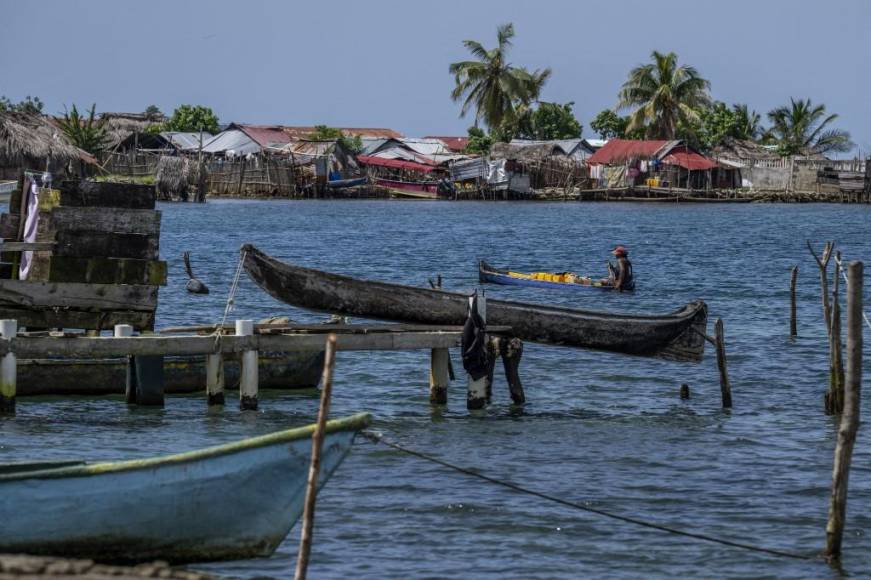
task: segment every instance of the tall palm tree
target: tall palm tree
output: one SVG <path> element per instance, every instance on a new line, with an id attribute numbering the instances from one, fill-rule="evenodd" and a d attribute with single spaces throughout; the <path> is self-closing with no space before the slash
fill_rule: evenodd
<path id="1" fill-rule="evenodd" d="M 791 98 L 789 106 L 781 106 L 769 112 L 768 117 L 771 122 L 770 135 L 774 142 L 778 144 L 782 154 L 789 155 L 811 153 L 822 154 L 828 152 L 848 152 L 855 146 L 846 130 L 826 128 L 838 118 L 837 114 L 826 115 L 825 104 L 813 105 L 810 99 L 798 100 Z"/>
<path id="2" fill-rule="evenodd" d="M 481 121 L 492 130 L 499 128 L 504 121 L 510 121 L 515 118 L 518 107 L 527 107 L 538 99 L 542 88 L 552 74 L 549 68 L 530 72 L 524 68 L 512 66 L 506 59 L 515 33 L 511 23 L 497 27 L 497 46 L 487 51 L 478 41 L 466 40 L 462 43 L 477 60 L 455 62 L 450 65 L 449 72 L 455 76 L 455 86 L 450 96 L 456 102 L 463 101 L 460 116 L 464 117 L 471 109 L 475 108 L 475 124 Z"/>
<path id="3" fill-rule="evenodd" d="M 760 115 L 755 111 L 751 111 L 746 104 L 736 104 L 732 106 L 735 120 L 731 133 L 731 137 L 744 140 L 756 140 L 762 135 L 761 119 Z"/>
<path id="4" fill-rule="evenodd" d="M 647 138 L 673 139 L 679 125 L 692 126 L 699 124 L 698 109 L 709 106 L 710 102 L 709 89 L 711 84 L 705 79 L 701 78 L 694 67 L 677 64 L 678 56 L 672 52 L 664 54 L 654 50 L 651 55 L 652 62 L 632 69 L 618 96 L 618 109 L 634 109 L 629 117 L 628 133 L 642 128 Z"/>

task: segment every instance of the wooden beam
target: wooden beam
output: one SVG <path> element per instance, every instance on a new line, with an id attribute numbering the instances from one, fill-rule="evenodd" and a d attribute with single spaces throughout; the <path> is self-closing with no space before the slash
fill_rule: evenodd
<path id="1" fill-rule="evenodd" d="M 48 282 L 69 283 L 79 282 L 97 284 L 165 285 L 167 281 L 167 265 L 166 261 L 150 260 L 142 260 L 122 258 L 80 258 L 61 256 L 53 256 L 48 259 L 43 276 Z"/>
<path id="2" fill-rule="evenodd" d="M 0 319 L 11 319 L 18 320 L 21 326 L 40 328 L 101 329 L 111 329 L 117 324 L 129 324 L 140 330 L 149 330 L 154 328 L 155 311 L 110 310 L 98 311 L 46 308 L 39 309 L 6 307 L 0 306 Z"/>
<path id="3" fill-rule="evenodd" d="M 142 285 L 122 285 L 38 282 L 13 280 L 0 280 L 0 307 L 53 308 L 78 308 L 82 309 L 155 311 L 157 305 L 158 287 Z"/>
<path id="4" fill-rule="evenodd" d="M 96 232 L 84 230 L 66 230 L 57 232 L 56 237 L 57 244 L 54 254 L 60 256 L 83 257 L 106 257 L 154 260 L 158 259 L 159 243 L 159 236 L 135 234 Z"/>
<path id="5" fill-rule="evenodd" d="M 5 252 L 34 251 L 52 251 L 56 244 L 52 242 L 5 242 L 0 245 L 0 251 Z"/>
<path id="6" fill-rule="evenodd" d="M 156 201 L 156 192 L 153 186 L 130 183 L 108 182 L 94 182 L 90 181 L 76 182 L 67 181 L 62 184 L 59 205 L 65 207 L 104 207 L 154 210 Z"/>
<path id="7" fill-rule="evenodd" d="M 167 336 L 151 335 L 126 338 L 104 337 L 49 337 L 17 338 L 11 342 L 11 350 L 21 358 L 50 358 L 57 357 L 80 358 L 105 358 L 125 356 L 168 355 L 202 355 L 219 353 L 228 354 L 254 350 L 275 352 L 312 351 L 321 352 L 324 347 L 324 336 L 317 334 L 256 335 L 250 336 L 225 335 L 217 342 L 214 336 Z M 459 347 L 461 332 L 433 332 L 419 332 L 337 335 L 337 349 L 342 350 L 408 350 Z M 10 352 L 10 341 L 0 340 L 0 356 Z"/>
<path id="8" fill-rule="evenodd" d="M 112 233 L 159 235 L 161 222 L 161 212 L 147 209 L 136 209 L 116 208 L 109 211 L 100 207 L 55 207 L 49 214 L 50 227 L 55 231 L 70 230 L 86 230 L 99 232 Z"/>

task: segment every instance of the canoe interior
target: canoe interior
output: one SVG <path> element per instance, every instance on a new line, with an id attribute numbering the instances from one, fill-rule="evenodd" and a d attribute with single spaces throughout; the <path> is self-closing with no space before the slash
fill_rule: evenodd
<path id="1" fill-rule="evenodd" d="M 602 350 L 640 356 L 649 356 L 681 361 L 698 361 L 702 359 L 705 345 L 704 336 L 707 319 L 707 308 L 703 300 L 694 301 L 668 314 L 629 314 L 584 310 L 538 304 L 491 300 L 487 302 L 488 324 L 511 327 L 511 332 L 520 339 L 547 344 Z M 282 263 L 250 245 L 241 248 L 245 254 L 244 267 L 254 281 L 275 298 L 295 306 L 322 312 L 415 324 L 461 325 L 465 322 L 468 306 L 468 294 L 373 281 L 361 280 L 350 277 Z"/>
<path id="2" fill-rule="evenodd" d="M 525 277 L 512 276 L 508 271 L 495 268 L 483 261 L 479 262 L 479 281 L 482 283 L 492 283 L 506 285 L 546 288 L 565 290 L 612 290 L 613 286 L 609 283 L 596 285 L 591 283 L 590 284 L 549 281 Z"/>

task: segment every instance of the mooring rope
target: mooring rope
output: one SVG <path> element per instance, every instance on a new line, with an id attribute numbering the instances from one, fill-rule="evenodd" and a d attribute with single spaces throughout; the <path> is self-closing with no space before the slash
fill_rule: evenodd
<path id="1" fill-rule="evenodd" d="M 685 531 L 592 507 L 527 488 L 511 482 L 498 479 L 464 467 L 452 464 L 444 460 L 403 446 L 397 443 L 384 438 L 381 433 L 363 430 L 362 435 L 374 443 L 381 443 L 396 450 L 429 462 L 434 463 L 458 472 L 517 492 L 533 496 L 565 506 L 631 524 L 694 539 L 770 555 L 803 560 L 814 560 L 816 557 L 748 544 L 699 533 Z"/>
<path id="2" fill-rule="evenodd" d="M 215 332 L 216 336 L 215 347 L 217 350 L 220 343 L 224 327 L 229 314 L 233 309 L 235 305 L 235 297 L 237 293 L 247 251 L 248 250 L 242 250 L 229 291 L 223 315 L 220 323 L 216 325 Z"/>
<path id="3" fill-rule="evenodd" d="M 836 264 L 842 275 L 847 286 L 849 286 L 849 280 L 845 271 L 842 265 L 842 260 L 840 260 L 836 257 L 834 257 Z M 870 329 L 871 327 L 871 323 L 867 314 L 863 308 L 862 315 L 864 320 Z"/>

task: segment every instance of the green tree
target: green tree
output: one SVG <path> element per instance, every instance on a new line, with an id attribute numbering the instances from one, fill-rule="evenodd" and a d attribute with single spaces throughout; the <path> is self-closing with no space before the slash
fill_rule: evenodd
<path id="1" fill-rule="evenodd" d="M 756 111 L 749 111 L 747 104 L 733 104 L 733 111 L 735 119 L 732 131 L 731 136 L 738 139 L 747 140 L 756 140 L 760 138 L 762 134 L 761 117 Z"/>
<path id="2" fill-rule="evenodd" d="M 42 114 L 44 103 L 37 97 L 31 97 L 29 94 L 25 99 L 17 103 L 15 103 L 5 96 L 0 96 L 0 112 L 5 111 L 20 112 L 34 115 L 38 115 Z"/>
<path id="3" fill-rule="evenodd" d="M 359 135 L 355 135 L 347 136 L 339 129 L 323 125 L 315 125 L 315 131 L 309 134 L 307 138 L 314 141 L 330 141 L 335 140 L 341 143 L 344 148 L 354 153 L 359 153 L 363 148 L 362 140 Z"/>
<path id="4" fill-rule="evenodd" d="M 854 146 L 849 133 L 844 130 L 829 128 L 830 124 L 838 118 L 837 114 L 826 115 L 825 105 L 814 105 L 810 99 L 798 100 L 791 98 L 789 105 L 776 108 L 768 113 L 768 117 L 772 124 L 770 134 L 781 155 L 792 155 L 809 153 L 846 152 L 851 150 Z"/>
<path id="5" fill-rule="evenodd" d="M 628 123 L 628 119 L 619 115 L 610 109 L 605 109 L 596 115 L 590 124 L 590 128 L 598 134 L 601 139 L 605 139 L 620 138 L 624 137 Z"/>
<path id="6" fill-rule="evenodd" d="M 626 131 L 633 131 L 643 128 L 647 138 L 674 139 L 681 121 L 687 126 L 699 122 L 699 110 L 706 108 L 710 101 L 709 93 L 710 83 L 701 77 L 693 66 L 678 66 L 678 56 L 672 52 L 664 54 L 654 50 L 651 55 L 652 62 L 633 68 L 618 94 L 618 109 L 632 109 Z"/>
<path id="7" fill-rule="evenodd" d="M 493 138 L 485 133 L 482 129 L 474 126 L 468 128 L 468 135 L 469 139 L 464 152 L 470 154 L 474 154 L 485 155 L 489 153 L 493 143 Z"/>
<path id="8" fill-rule="evenodd" d="M 572 110 L 574 102 L 564 104 L 545 102 L 540 102 L 538 107 L 524 115 L 526 122 L 520 124 L 519 137 L 528 139 L 547 140 L 580 138 L 582 131 L 582 125 L 575 117 Z"/>
<path id="9" fill-rule="evenodd" d="M 537 100 L 543 87 L 551 75 L 550 68 L 531 72 L 521 67 L 512 66 L 507 59 L 515 33 L 511 23 L 497 27 L 497 46 L 489 50 L 475 40 L 466 40 L 462 43 L 477 60 L 471 60 L 452 63 L 448 70 L 455 78 L 455 86 L 450 97 L 456 102 L 463 101 L 459 117 L 464 117 L 471 109 L 475 108 L 475 125 L 482 121 L 491 131 L 499 128 L 504 122 L 513 120 L 517 114 L 517 107 L 521 105 L 529 105 Z"/>
<path id="10" fill-rule="evenodd" d="M 65 111 L 63 120 L 59 118 L 58 122 L 63 132 L 72 143 L 81 149 L 95 155 L 99 154 L 105 147 L 108 137 L 106 131 L 106 120 L 96 118 L 95 109 L 95 104 L 93 104 L 86 117 L 81 116 L 74 103 L 69 111 Z"/>
<path id="11" fill-rule="evenodd" d="M 219 126 L 218 118 L 210 107 L 195 105 L 182 105 L 175 109 L 171 117 L 164 125 L 164 130 L 170 131 L 189 132 L 197 132 L 201 130 L 213 134 L 219 131 Z"/>
<path id="12" fill-rule="evenodd" d="M 160 109 L 155 105 L 151 105 L 147 106 L 143 114 L 150 121 L 155 122 L 161 120 L 164 116 Z"/>

